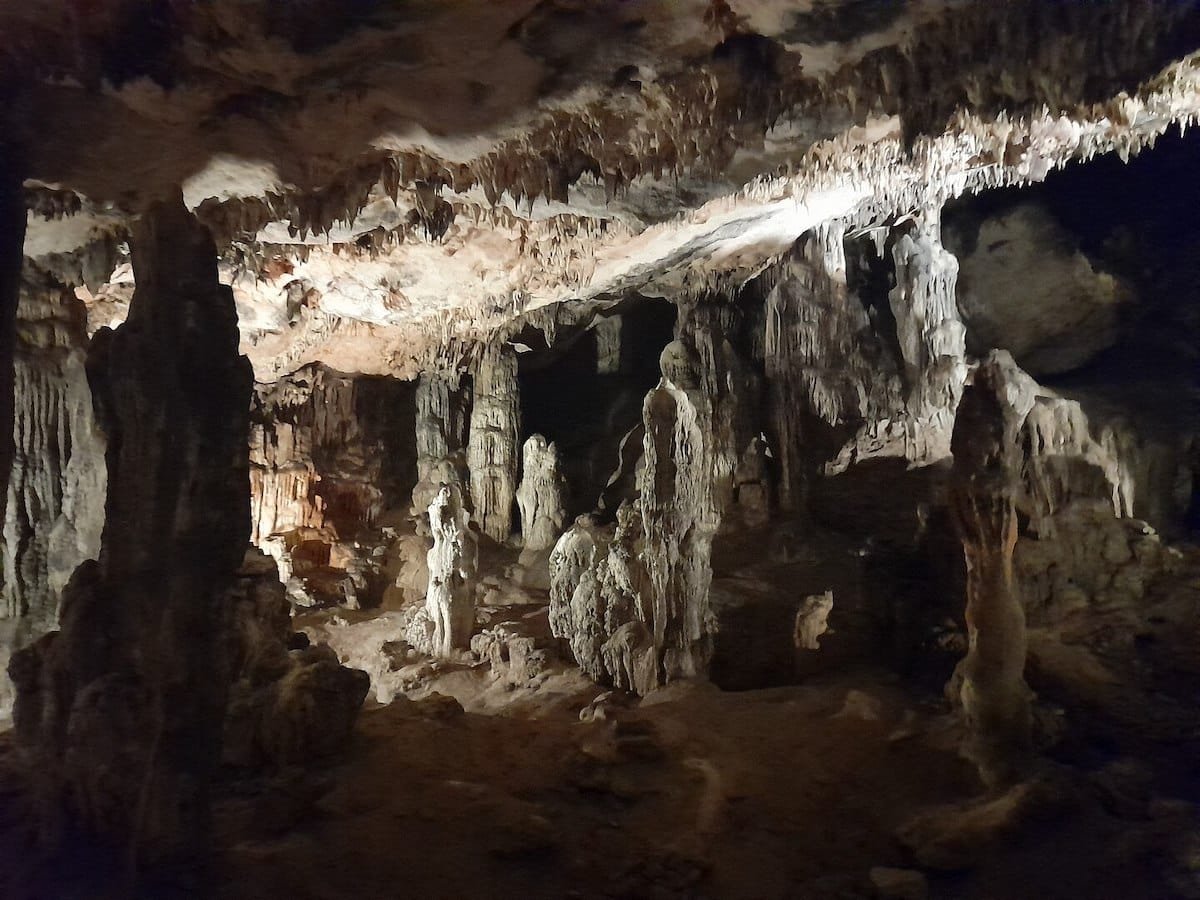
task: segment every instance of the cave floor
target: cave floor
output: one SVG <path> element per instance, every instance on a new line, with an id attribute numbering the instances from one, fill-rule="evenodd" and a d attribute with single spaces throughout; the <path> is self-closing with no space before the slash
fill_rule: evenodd
<path id="1" fill-rule="evenodd" d="M 442 694 L 365 710 L 347 760 L 321 777 L 299 775 L 249 787 L 220 805 L 220 898 L 528 898 L 869 898 L 878 896 L 868 876 L 872 867 L 912 867 L 914 848 L 896 835 L 917 833 L 909 823 L 924 813 L 942 838 L 924 838 L 932 898 L 1160 898 L 1185 895 L 1163 881 L 1159 858 L 1194 807 L 1167 804 L 1148 818 L 1144 806 L 1124 810 L 1107 793 L 1069 768 L 1050 776 L 1052 798 L 1029 803 L 1012 793 L 960 820 L 954 806 L 984 794 L 972 770 L 954 751 L 961 734 L 935 698 L 917 701 L 886 671 L 856 671 L 798 686 L 729 694 L 702 684 L 677 684 L 635 705 L 602 706 L 605 718 L 584 723 L 561 692 L 541 714 L 481 715 L 466 712 Z"/>

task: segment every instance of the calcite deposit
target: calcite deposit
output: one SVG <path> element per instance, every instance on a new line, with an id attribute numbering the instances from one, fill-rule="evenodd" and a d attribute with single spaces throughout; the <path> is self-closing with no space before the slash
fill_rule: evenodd
<path id="1" fill-rule="evenodd" d="M 458 3 L 40 0 L 0 8 L 0 719 L 0 897 L 356 896 L 728 897 L 1194 897 L 1200 668 L 1200 417 L 1196 120 L 1200 113 L 1200 1 L 878 3 L 873 0 L 463 0 Z"/>

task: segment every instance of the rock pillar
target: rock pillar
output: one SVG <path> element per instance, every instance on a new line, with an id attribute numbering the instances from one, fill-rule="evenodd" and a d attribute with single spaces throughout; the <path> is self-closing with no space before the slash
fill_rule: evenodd
<path id="1" fill-rule="evenodd" d="M 474 535 L 469 531 L 467 514 L 463 507 L 459 489 L 454 485 L 443 485 L 429 507 L 429 520 L 433 544 L 426 557 L 430 574 L 425 610 L 432 625 L 428 651 L 437 656 L 449 656 L 452 650 L 469 648 L 474 624 L 474 593 L 477 557 Z"/>
<path id="2" fill-rule="evenodd" d="M 237 315 L 231 290 L 219 283 L 214 240 L 177 198 L 149 208 L 135 227 L 131 243 L 137 286 L 126 322 L 115 331 L 102 330 L 94 337 L 88 368 L 99 421 L 107 437 L 108 492 L 100 561 L 81 564 L 64 591 L 60 629 L 14 657 L 10 670 L 18 690 L 15 718 L 19 745 L 28 756 L 45 838 L 97 845 L 135 867 L 202 853 L 207 838 L 209 781 L 219 760 L 229 676 L 222 635 L 226 625 L 226 598 L 244 558 L 250 531 L 247 445 L 252 376 L 249 362 L 238 354 Z"/>
<path id="3" fill-rule="evenodd" d="M 563 480 L 560 473 L 557 446 L 536 433 L 526 441 L 523 448 L 523 477 L 517 493 L 524 549 L 528 551 L 539 551 L 553 546 L 562 533 L 564 513 Z"/>
<path id="4" fill-rule="evenodd" d="M 468 441 L 468 466 L 470 474 L 470 491 L 475 519 L 484 533 L 499 543 L 507 542 L 512 528 L 512 507 L 517 485 L 517 449 L 519 438 L 519 400 L 516 356 L 503 346 L 489 345 L 479 361 L 474 376 L 473 400 Z"/>
<path id="5" fill-rule="evenodd" d="M 1018 535 L 1017 501 L 1022 487 L 1022 429 L 1025 411 L 1015 408 L 1012 399 L 1015 369 L 1006 353 L 993 353 L 977 370 L 960 403 L 952 441 L 951 503 L 964 550 L 967 573 L 966 619 L 970 646 L 954 680 L 970 732 L 965 750 L 989 785 L 1003 783 L 1019 771 L 1031 748 L 1031 694 L 1023 678 L 1027 642 L 1024 611 L 1014 579 L 1013 557 Z"/>

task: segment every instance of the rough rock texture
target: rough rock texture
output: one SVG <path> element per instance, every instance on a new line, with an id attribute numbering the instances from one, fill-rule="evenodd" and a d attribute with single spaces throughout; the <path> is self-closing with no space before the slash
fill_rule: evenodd
<path id="1" fill-rule="evenodd" d="M 966 371 L 963 329 L 954 300 L 957 262 L 939 243 L 940 213 L 934 206 L 920 212 L 913 225 L 891 229 L 895 286 L 887 297 L 895 334 L 888 334 L 881 314 L 848 286 L 845 222 L 834 220 L 815 229 L 767 283 L 763 356 L 769 391 L 771 433 L 780 459 L 779 505 L 788 511 L 802 508 L 806 481 L 816 476 L 836 474 L 861 461 L 880 457 L 901 457 L 921 466 L 947 458 L 954 413 Z M 875 228 L 876 252 L 881 252 L 889 237 L 888 228 Z"/>
<path id="2" fill-rule="evenodd" d="M 1013 556 L 1018 537 L 1017 496 L 1021 488 L 1021 427 L 1033 399 L 1020 389 L 1020 374 L 1007 354 L 998 350 L 980 364 L 958 410 L 952 444 L 954 460 L 951 484 L 951 504 L 964 548 L 967 573 L 967 621 L 970 648 L 957 673 L 958 695 L 967 719 L 969 738 L 965 750 L 989 784 L 1001 783 L 1013 777 L 1029 754 L 1031 738 L 1031 694 L 1023 679 L 1027 644 L 1025 614 L 1014 577 Z"/>
<path id="3" fill-rule="evenodd" d="M 438 656 L 450 656 L 452 651 L 469 648 L 475 617 L 475 587 L 477 563 L 476 537 L 469 528 L 468 518 L 458 485 L 443 485 L 430 505 L 428 512 L 433 545 L 429 551 L 427 561 L 429 577 L 425 608 L 410 628 L 410 641 L 419 651 Z"/>
<path id="4" fill-rule="evenodd" d="M 281 766 L 305 764 L 327 758 L 344 749 L 370 684 L 367 673 L 339 665 L 337 654 L 324 643 L 291 650 L 293 634 L 290 605 L 271 559 L 255 549 L 250 551 L 228 596 L 229 638 L 233 646 L 229 672 L 232 678 L 223 731 L 222 750 L 225 763 L 241 766 Z"/>
<path id="5" fill-rule="evenodd" d="M 551 595 L 550 620 L 553 635 L 566 640 L 582 670 L 595 680 L 643 695 L 668 681 L 704 674 L 712 654 L 713 619 L 709 599 L 711 545 L 721 521 L 721 493 L 732 494 L 735 456 L 729 420 L 722 417 L 728 382 L 711 374 L 718 359 L 712 343 L 672 341 L 661 356 L 662 380 L 647 394 L 643 407 L 645 431 L 636 502 L 620 506 L 615 525 L 600 530 L 585 516 L 559 540 L 550 559 Z M 693 339 L 708 332 L 694 326 L 688 329 Z"/>
<path id="6" fill-rule="evenodd" d="M 958 260 L 941 245 L 941 215 L 939 206 L 929 206 L 917 213 L 915 229 L 896 240 L 893 249 L 897 284 L 889 296 L 903 362 L 908 420 L 906 424 L 907 459 L 931 462 L 948 457 L 956 407 L 966 374 L 965 353 L 965 330 L 958 312 L 955 294 Z"/>
<path id="7" fill-rule="evenodd" d="M 412 506 L 414 514 L 423 517 L 443 484 L 466 484 L 465 442 L 467 418 L 464 411 L 465 405 L 457 375 L 440 372 L 422 373 L 417 385 L 415 430 L 417 454 L 418 483 L 413 493 Z"/>
<path id="8" fill-rule="evenodd" d="M 14 454 L 13 426 L 14 418 L 14 372 L 13 365 L 22 263 L 27 216 L 23 185 L 23 167 L 19 164 L 21 155 L 7 134 L 0 142 L 0 236 L 0 296 L 0 485 L 7 495 L 7 486 Z"/>
<path id="9" fill-rule="evenodd" d="M 516 496 L 520 513 L 523 548 L 527 551 L 538 551 L 554 546 L 562 532 L 564 515 L 563 479 L 559 469 L 558 451 L 555 444 L 547 442 L 541 435 L 535 434 L 527 439 L 522 450 L 523 474 Z"/>
<path id="10" fill-rule="evenodd" d="M 411 385 L 385 378 L 356 378 L 313 365 L 269 385 L 258 385 L 252 410 L 250 439 L 252 515 L 252 540 L 259 545 L 269 537 L 302 528 L 326 529 L 335 537 L 352 538 L 375 523 L 386 510 L 403 508 L 413 486 L 415 472 L 412 422 L 413 402 Z"/>
<path id="11" fill-rule="evenodd" d="M 140 280 L 126 324 L 95 339 L 88 366 L 99 419 L 107 437 L 108 496 L 100 559 L 79 567 L 64 592 L 60 629 L 14 657 L 10 670 L 18 691 L 15 720 L 19 744 L 30 760 L 43 834 L 51 838 L 72 832 L 116 851 L 120 860 L 149 863 L 192 853 L 205 845 L 208 783 L 218 759 L 228 686 L 220 643 L 224 598 L 243 559 L 249 535 L 247 433 L 252 376 L 249 363 L 240 355 L 232 293 L 218 282 L 214 242 L 178 199 L 147 211 L 134 233 L 133 253 Z"/>
<path id="12" fill-rule="evenodd" d="M 14 363 L 16 394 L 15 439 L 16 451 L 7 500 L 2 558 L 3 598 L 0 602 L 0 718 L 12 710 L 5 668 L 11 650 L 19 649 L 57 627 L 62 590 L 78 564 L 99 554 L 107 479 L 104 458 L 105 443 L 95 420 L 85 367 L 87 339 L 82 305 L 59 285 L 31 276 L 22 287 Z"/>
<path id="13" fill-rule="evenodd" d="M 967 330 L 968 347 L 978 356 L 993 348 L 1007 348 L 1020 367 L 1035 377 L 1076 369 L 1116 341 L 1120 307 L 1132 299 L 1131 288 L 1112 275 L 1098 270 L 1080 250 L 1072 238 L 1044 207 L 1029 201 L 981 222 L 975 235 L 954 235 L 956 246 L 970 243 L 971 251 L 961 254 L 958 302 Z M 1013 290 L 1013 273 L 1020 273 L 1019 290 Z"/>
<path id="14" fill-rule="evenodd" d="M 473 372 L 472 404 L 467 453 L 473 516 L 484 533 L 500 544 L 507 541 L 512 531 L 512 509 L 517 487 L 518 451 L 520 436 L 520 411 L 516 355 L 502 345 L 492 344 L 485 348 Z"/>

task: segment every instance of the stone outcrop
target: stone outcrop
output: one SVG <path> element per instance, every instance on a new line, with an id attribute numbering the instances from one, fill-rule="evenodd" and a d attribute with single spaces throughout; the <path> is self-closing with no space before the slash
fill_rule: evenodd
<path id="1" fill-rule="evenodd" d="M 0 484 L 7 496 L 7 486 L 14 453 L 13 431 L 14 411 L 14 379 L 13 364 L 17 315 L 27 217 L 20 152 L 11 140 L 12 134 L 10 130 L 0 142 L 0 251 Z M 6 115 L 2 121 L 8 124 Z"/>
<path id="2" fill-rule="evenodd" d="M 966 564 L 966 619 L 970 646 L 953 682 L 966 717 L 969 735 L 964 751 L 976 763 L 983 778 L 992 785 L 1014 778 L 1026 761 L 1031 745 L 1031 694 L 1023 678 L 1027 645 L 1025 613 L 1015 580 L 1013 557 L 1018 537 L 1017 503 L 1022 483 L 1022 426 L 1033 399 L 1021 386 L 1029 380 L 1018 371 L 1009 356 L 1001 351 L 994 353 L 978 367 L 959 408 L 951 443 L 954 459 L 951 483 L 951 506 L 963 545 Z"/>
<path id="3" fill-rule="evenodd" d="M 512 508 L 517 486 L 518 448 L 520 431 L 519 414 L 520 410 L 516 355 L 502 345 L 488 344 L 473 370 L 473 402 L 471 412 L 467 454 L 473 515 L 483 533 L 499 543 L 507 542 L 512 529 Z"/>
<path id="4" fill-rule="evenodd" d="M 563 531 L 564 505 L 564 482 L 560 472 L 557 446 L 536 433 L 526 440 L 522 451 L 523 475 L 516 496 L 520 513 L 523 548 L 527 551 L 539 551 L 553 546 Z"/>
<path id="5" fill-rule="evenodd" d="M 118 859 L 143 865 L 195 853 L 206 845 L 208 784 L 218 760 L 228 689 L 222 657 L 223 599 L 232 586 L 249 538 L 247 432 L 252 377 L 249 363 L 239 355 L 236 313 L 231 292 L 218 281 L 213 240 L 177 199 L 149 209 L 135 230 L 132 245 L 138 284 L 127 322 L 114 332 L 100 331 L 87 361 L 98 417 L 108 439 L 106 518 L 99 561 L 80 565 L 64 590 L 60 629 L 15 656 L 9 670 L 19 690 L 14 720 L 21 750 L 30 760 L 43 836 L 53 838 L 69 833 L 111 849 Z"/>
<path id="6" fill-rule="evenodd" d="M 14 441 L 16 448 L 5 512 L 2 561 L 3 593 L 0 602 L 0 718 L 12 710 L 5 668 L 11 650 L 18 649 L 56 628 L 62 592 L 73 571 L 83 560 L 97 557 L 103 524 L 107 476 L 104 460 L 104 440 L 93 415 L 92 398 L 85 370 L 87 338 L 83 305 L 62 287 L 31 275 L 22 287 L 13 364 L 16 389 Z"/>
<path id="7" fill-rule="evenodd" d="M 341 666 L 336 653 L 326 644 L 294 646 L 290 606 L 272 560 L 257 550 L 250 550 L 227 596 L 230 689 L 223 729 L 222 753 L 225 764 L 248 767 L 303 765 L 329 757 L 344 749 L 371 682 L 366 672 Z"/>

